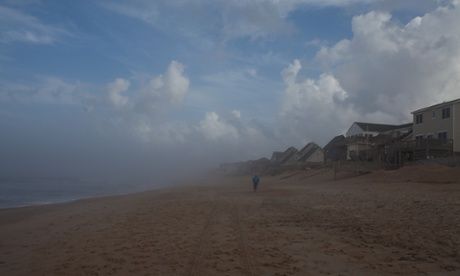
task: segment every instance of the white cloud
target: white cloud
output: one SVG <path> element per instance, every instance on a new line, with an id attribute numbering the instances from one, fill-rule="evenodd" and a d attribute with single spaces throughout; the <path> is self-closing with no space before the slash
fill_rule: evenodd
<path id="1" fill-rule="evenodd" d="M 311 79 L 302 80 L 298 75 L 302 68 L 300 61 L 294 59 L 293 63 L 283 70 L 282 74 L 285 85 L 284 98 L 281 109 L 281 131 L 290 142 L 295 144 L 304 143 L 314 139 L 318 143 L 324 143 L 328 136 L 334 135 L 335 131 L 343 129 L 345 125 L 349 124 L 349 120 L 358 116 L 351 107 L 346 104 L 348 94 L 341 86 L 339 82 L 331 74 L 322 74 L 317 80 Z"/>
<path id="2" fill-rule="evenodd" d="M 238 111 L 234 110 L 228 118 L 220 116 L 217 112 L 207 112 L 202 120 L 197 124 L 190 123 L 195 131 L 187 134 L 187 143 L 188 147 L 193 148 L 203 156 L 213 156 L 214 159 L 221 160 L 232 160 L 236 161 L 244 159 L 250 159 L 259 158 L 270 153 L 276 143 L 272 136 L 268 135 L 260 124 L 254 121 L 246 121 L 242 119 L 241 115 Z"/>
<path id="3" fill-rule="evenodd" d="M 322 47 L 328 44 L 326 40 L 322 40 L 318 38 L 316 38 L 311 40 L 310 40 L 305 43 L 305 45 L 308 49 L 309 47 L 313 48 L 317 48 Z"/>
<path id="4" fill-rule="evenodd" d="M 164 77 L 163 86 L 159 89 L 162 89 L 164 93 L 168 94 L 168 97 L 171 103 L 181 103 L 184 99 L 189 87 L 189 81 L 187 77 L 183 75 L 184 71 L 184 65 L 176 61 L 172 61 L 168 68 L 168 69 Z"/>
<path id="5" fill-rule="evenodd" d="M 171 120 L 167 115 L 181 110 L 182 104 L 189 89 L 190 82 L 188 78 L 184 73 L 184 65 L 176 61 L 171 61 L 164 74 L 162 74 L 145 78 L 137 76 L 133 82 L 123 78 L 118 78 L 107 85 L 107 98 L 110 105 L 109 113 L 102 116 L 109 115 L 108 122 L 114 125 L 118 128 L 128 129 L 131 134 L 146 143 L 157 146 L 166 145 L 182 144 L 187 142 L 186 138 L 193 134 L 188 125 L 184 122 Z M 100 115 L 101 107 L 103 101 L 97 99 L 92 101 L 93 105 L 91 109 L 96 114 Z"/>
<path id="6" fill-rule="evenodd" d="M 145 117 L 141 120 L 136 120 L 130 123 L 134 134 L 145 143 L 155 148 L 167 149 L 176 155 L 178 148 L 186 149 L 187 153 L 197 158 L 205 160 L 239 160 L 247 158 L 258 158 L 262 155 L 268 154 L 272 150 L 274 143 L 256 123 L 243 121 L 238 110 L 233 110 L 228 117 L 222 116 L 216 112 L 206 112 L 201 120 L 197 121 L 173 120 L 167 120 L 155 121 Z"/>
<path id="7" fill-rule="evenodd" d="M 107 84 L 106 91 L 106 99 L 94 97 L 90 102 L 92 105 L 91 109 L 96 109 L 102 104 L 107 103 L 117 111 L 121 111 L 126 116 L 133 114 L 144 116 L 150 116 L 154 114 L 158 115 L 161 111 L 169 111 L 174 107 L 178 107 L 183 103 L 184 99 L 187 94 L 189 89 L 190 81 L 184 73 L 184 65 L 176 61 L 171 61 L 164 74 L 154 76 L 150 76 L 146 78 L 140 77 L 136 77 L 137 81 L 133 83 L 125 78 L 118 78 Z"/>
<path id="8" fill-rule="evenodd" d="M 294 63 L 288 64 L 290 65 L 281 72 L 283 79 L 286 84 L 291 84 L 295 82 L 298 74 L 302 67 L 299 60 L 298 61 L 297 59 L 292 62 Z"/>
<path id="9" fill-rule="evenodd" d="M 373 7 L 375 10 L 394 11 L 396 10 L 401 11 L 420 12 L 422 13 L 433 10 L 441 4 L 444 5 L 452 0 L 403 0 L 405 1 L 397 0 L 381 0 L 379 1 L 375 1 Z"/>
<path id="10" fill-rule="evenodd" d="M 447 7 L 441 7 L 420 17 L 416 17 L 405 26 L 394 22 L 388 13 L 374 12 L 355 17 L 353 21 L 353 37 L 348 40 L 344 40 L 329 48 L 324 48 L 318 53 L 317 58 L 320 63 L 328 65 L 329 70 L 333 70 L 335 76 L 349 93 L 349 101 L 359 108 L 360 112 L 366 113 L 376 110 L 392 115 L 395 120 L 408 120 L 410 116 L 410 111 L 422 106 L 458 97 L 458 88 L 460 84 L 460 30 L 455 26 L 460 26 L 460 8 L 457 4 Z"/>
<path id="11" fill-rule="evenodd" d="M 231 112 L 233 116 L 237 119 L 241 119 L 241 112 L 238 110 L 234 110 Z"/>
<path id="12" fill-rule="evenodd" d="M 15 42 L 23 42 L 37 44 L 51 44 L 57 41 L 62 36 L 69 35 L 69 32 L 62 28 L 49 25 L 42 22 L 37 18 L 24 13 L 18 10 L 2 6 L 0 6 L 0 42 L 6 43 Z"/>
<path id="13" fill-rule="evenodd" d="M 199 130 L 207 140 L 214 141 L 222 140 L 227 141 L 233 141 L 239 138 L 239 133 L 237 128 L 221 119 L 217 113 L 213 112 L 208 112 L 205 117 L 200 123 L 198 128 Z"/>
<path id="14" fill-rule="evenodd" d="M 122 107 L 127 105 L 129 101 L 129 97 L 122 95 L 122 93 L 128 90 L 130 85 L 129 81 L 122 78 L 118 78 L 108 85 L 108 93 L 109 101 L 116 107 Z"/>
<path id="15" fill-rule="evenodd" d="M 188 91 L 190 82 L 188 78 L 184 74 L 184 65 L 176 61 L 172 61 L 169 65 L 165 74 L 154 77 L 150 79 L 147 85 L 142 88 L 143 95 L 140 103 L 147 106 L 152 109 L 157 109 L 159 104 L 163 105 L 164 103 L 176 105 L 182 103 Z"/>
<path id="16" fill-rule="evenodd" d="M 356 120 L 370 121 L 386 123 L 403 123 L 411 121 L 411 111 L 421 107 L 459 97 L 460 77 L 460 29 L 454 26 L 460 26 L 460 6 L 454 4 L 437 9 L 420 17 L 416 17 L 406 25 L 402 25 L 393 19 L 389 13 L 373 11 L 363 15 L 355 16 L 352 21 L 353 38 L 343 40 L 330 47 L 324 47 L 316 53 L 316 61 L 323 66 L 324 73 L 316 79 L 301 80 L 299 76 L 302 67 L 299 61 L 294 61 L 282 73 L 286 88 L 281 113 L 283 128 L 298 140 L 303 138 L 307 140 L 313 139 L 326 141 L 335 134 L 330 131 L 342 131 Z"/>

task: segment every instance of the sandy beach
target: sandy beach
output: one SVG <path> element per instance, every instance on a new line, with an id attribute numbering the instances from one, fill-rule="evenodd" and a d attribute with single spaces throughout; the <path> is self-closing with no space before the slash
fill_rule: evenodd
<path id="1" fill-rule="evenodd" d="M 335 182 L 329 170 L 296 171 L 274 176 L 261 176 L 260 191 L 251 192 L 250 177 L 214 175 L 197 180 L 190 185 L 130 195 L 90 199 L 69 203 L 0 210 L 0 275 L 460 275 L 460 170 L 446 167 L 420 166 L 404 168 L 398 171 L 381 171 L 357 177 L 343 175 Z"/>

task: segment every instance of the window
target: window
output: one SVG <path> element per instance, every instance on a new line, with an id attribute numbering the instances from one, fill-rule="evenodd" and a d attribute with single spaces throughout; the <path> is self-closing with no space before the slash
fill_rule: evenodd
<path id="1" fill-rule="evenodd" d="M 433 139 L 433 135 L 432 134 L 428 134 L 427 137 L 428 141 L 429 140 Z"/>
<path id="2" fill-rule="evenodd" d="M 423 123 L 423 114 L 417 114 L 415 118 L 416 124 L 420 124 Z"/>
<path id="3" fill-rule="evenodd" d="M 435 119 L 436 117 L 436 111 L 432 111 L 432 118 Z"/>
<path id="4" fill-rule="evenodd" d="M 438 139 L 443 142 L 447 142 L 447 132 L 442 132 L 438 133 Z"/>
<path id="5" fill-rule="evenodd" d="M 422 135 L 418 135 L 415 137 L 417 142 L 421 142 L 424 138 L 424 136 Z"/>
<path id="6" fill-rule="evenodd" d="M 445 108 L 443 109 L 442 110 L 442 119 L 450 118 L 450 108 Z"/>

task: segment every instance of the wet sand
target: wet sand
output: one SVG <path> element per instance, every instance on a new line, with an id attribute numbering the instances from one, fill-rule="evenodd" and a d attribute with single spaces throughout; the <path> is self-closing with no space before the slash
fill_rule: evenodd
<path id="1" fill-rule="evenodd" d="M 62 204 L 0 210 L 0 275 L 460 275 L 460 169 L 434 167 L 415 167 L 389 172 L 382 171 L 358 177 L 339 175 L 340 180 L 333 181 L 331 172 L 323 170 L 292 172 L 276 176 L 262 176 L 258 193 L 251 192 L 250 177 L 216 175 L 198 180 L 192 185 L 130 195 L 92 199 Z"/>

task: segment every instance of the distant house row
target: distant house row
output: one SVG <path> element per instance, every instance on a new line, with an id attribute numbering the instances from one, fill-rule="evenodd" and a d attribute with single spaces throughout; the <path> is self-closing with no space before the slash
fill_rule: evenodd
<path id="1" fill-rule="evenodd" d="M 387 162 L 400 162 L 402 158 L 415 160 L 437 156 L 443 156 L 455 153 L 460 153 L 460 99 L 441 103 L 413 111 L 413 122 L 397 125 L 360 122 L 354 122 L 345 134 L 336 136 L 322 148 L 314 143 L 308 143 L 301 151 L 291 146 L 283 152 L 274 152 L 270 161 L 275 164 L 288 165 L 303 163 L 316 163 L 335 160 L 379 160 Z"/>
<path id="2" fill-rule="evenodd" d="M 450 155 L 456 153 L 460 153 L 460 99 L 449 101 L 416 110 L 412 112 L 413 118 L 413 122 L 400 125 L 395 125 L 381 124 L 357 122 L 353 123 L 344 136 L 340 135 L 331 140 L 325 147 L 325 160 L 332 160 L 355 159 L 366 160 L 379 158 L 389 162 L 402 161 L 399 159 L 422 159 L 432 157 Z"/>
<path id="3" fill-rule="evenodd" d="M 336 136 L 322 148 L 312 141 L 299 150 L 292 146 L 283 151 L 273 152 L 270 160 L 265 158 L 252 161 L 224 164 L 221 167 L 228 171 L 257 171 L 268 167 L 291 166 L 303 166 L 319 164 L 326 162 L 341 160 L 381 161 L 386 164 L 401 164 L 405 161 L 448 156 L 455 154 L 460 154 L 460 99 L 441 103 L 413 111 L 413 122 L 399 125 L 395 125 L 359 122 L 354 122 L 345 134 Z"/>

